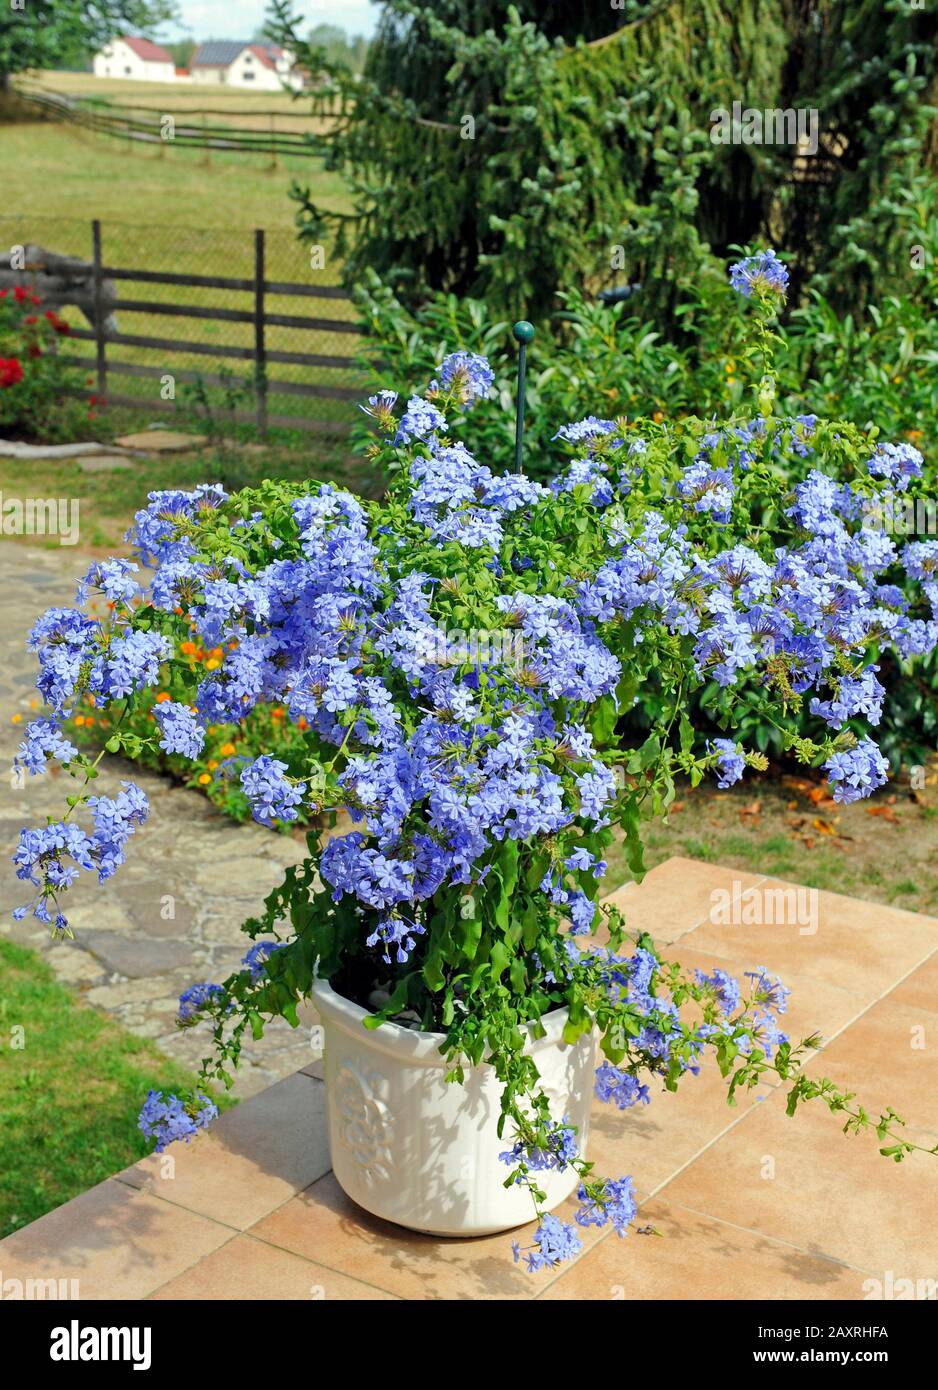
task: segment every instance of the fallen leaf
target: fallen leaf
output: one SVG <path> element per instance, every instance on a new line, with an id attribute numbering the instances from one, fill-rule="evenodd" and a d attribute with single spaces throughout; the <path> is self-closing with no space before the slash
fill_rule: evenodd
<path id="1" fill-rule="evenodd" d="M 866 813 L 871 816 L 881 818 L 892 824 L 900 824 L 900 819 L 890 804 L 885 805 L 865 806 Z"/>
<path id="2" fill-rule="evenodd" d="M 813 828 L 825 835 L 832 836 L 836 836 L 838 832 L 836 828 L 830 821 L 818 817 L 813 819 L 812 824 Z"/>
<path id="3" fill-rule="evenodd" d="M 756 817 L 761 815 L 761 801 L 755 800 L 740 809 L 740 816 L 752 816 Z"/>

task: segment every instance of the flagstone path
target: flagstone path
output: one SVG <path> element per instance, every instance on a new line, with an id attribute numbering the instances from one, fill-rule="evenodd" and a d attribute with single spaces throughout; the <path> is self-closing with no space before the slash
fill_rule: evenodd
<path id="1" fill-rule="evenodd" d="M 108 884 L 78 883 L 69 894 L 75 942 L 52 942 L 47 929 L 32 920 L 12 923 L 10 910 L 27 899 L 28 886 L 17 880 L 10 862 L 22 825 L 41 825 L 49 812 L 60 816 L 72 784 L 66 775 L 18 778 L 10 771 L 24 724 L 34 715 L 36 663 L 24 640 L 36 616 L 48 606 L 73 603 L 76 582 L 89 560 L 70 548 L 43 549 L 0 540 L 0 934 L 42 951 L 59 979 L 76 987 L 87 1001 L 113 1015 L 131 1032 L 154 1040 L 168 1055 L 196 1067 L 205 1053 L 205 1030 L 178 1031 L 175 1022 L 179 993 L 195 981 L 220 980 L 237 968 L 249 942 L 238 930 L 243 919 L 258 912 L 266 895 L 281 880 L 284 868 L 302 857 L 303 845 L 255 825 L 235 826 L 196 793 L 171 786 L 165 779 L 114 758 L 105 758 L 99 787 L 116 790 L 122 778 L 132 777 L 147 792 L 151 816 L 129 845 L 126 863 Z M 247 1096 L 296 1071 L 318 1055 L 318 1033 L 310 1032 L 316 1016 L 310 1011 L 299 1031 L 278 1020 L 262 1040 L 248 1048 L 234 1094 Z"/>

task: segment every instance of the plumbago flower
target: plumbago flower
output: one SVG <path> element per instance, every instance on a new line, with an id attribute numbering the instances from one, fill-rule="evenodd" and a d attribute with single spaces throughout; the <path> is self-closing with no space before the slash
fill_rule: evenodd
<path id="1" fill-rule="evenodd" d="M 140 753 L 145 741 L 121 731 L 121 712 L 153 709 L 156 682 L 171 698 L 155 706 L 153 742 L 193 757 L 208 721 L 236 721 L 258 706 L 281 705 L 305 738 L 306 763 L 297 777 L 271 753 L 230 767 L 265 826 L 346 807 L 357 827 L 324 843 L 312 832 L 307 855 L 243 929 L 255 944 L 227 981 L 197 983 L 181 998 L 181 1024 L 210 1023 L 216 1047 L 203 1078 L 229 1080 L 245 1034 L 282 1015 L 293 1023 L 318 974 L 363 1003 L 380 988 L 376 1025 L 405 1013 L 439 1035 L 457 1085 L 466 1066 L 491 1061 L 502 1084 L 508 1179 L 529 1189 L 539 1218 L 533 1246 L 515 1255 L 535 1271 L 577 1254 L 581 1228 L 608 1224 L 623 1235 L 636 1211 L 631 1178 L 594 1175 L 565 1116 L 553 1115 L 524 1040 L 549 1011 L 567 1009 L 566 1041 L 593 1030 L 602 1050 L 596 1095 L 624 1112 L 715 1059 L 733 1094 L 771 1074 L 792 1081 L 789 1106 L 818 1095 L 857 1129 L 870 1122 L 848 1094 L 801 1071 L 817 1037 L 795 1046 L 779 1027 L 788 992 L 759 966 L 741 982 L 720 971 L 686 977 L 643 936 L 627 942 L 622 914 L 599 901 L 610 845 L 621 837 L 633 875 L 642 877 L 641 817 L 666 813 L 679 776 L 729 785 L 766 762 L 732 735 L 706 742 L 688 719 L 690 692 L 716 680 L 741 718 L 753 709 L 774 720 L 799 760 L 825 769 L 839 801 L 867 795 L 885 780 L 885 764 L 863 721 L 877 722 L 882 698 L 875 661 L 889 647 L 903 660 L 932 649 L 938 639 L 938 544 L 906 545 L 864 527 L 869 501 L 899 478 L 914 493 L 918 478 L 906 452 L 890 452 L 848 424 L 758 416 L 635 427 L 594 417 L 560 427 L 556 440 L 570 460 L 549 488 L 476 459 L 453 432 L 461 413 L 490 388 L 485 360 L 460 353 L 445 359 L 425 397 L 383 392 L 366 406 L 379 432 L 373 455 L 393 480 L 382 502 L 366 501 L 330 484 L 269 482 L 230 497 L 217 486 L 151 494 L 130 535 L 150 578 L 119 561 L 93 567 L 83 585 L 103 590 L 113 606 L 105 623 L 77 609 L 51 609 L 32 631 L 48 713 L 27 731 L 21 758 L 32 774 L 56 757 L 79 782 L 63 822 L 22 834 L 17 872 L 35 888 L 34 913 L 66 932 L 63 895 L 82 869 L 108 878 L 147 808 L 130 785 L 112 801 L 87 791 L 99 771 L 60 736 L 62 720 L 86 692 L 118 717 L 108 750 Z M 204 1124 L 210 1102 L 149 1096 L 142 1123 L 161 1143 Z M 570 1225 L 545 1212 L 539 1173 L 571 1167 L 579 1179 L 580 1212 Z M 662 715 L 640 746 L 631 746 L 620 722 L 646 680 L 660 687 Z M 200 680 L 176 653 L 195 637 L 222 655 Z M 742 286 L 781 279 L 767 262 L 739 279 Z M 806 704 L 818 733 L 805 739 L 796 720 Z M 895 1138 L 885 1151 L 899 1159 L 915 1145 Z M 90 832 L 68 819 L 72 811 L 91 814 Z"/>

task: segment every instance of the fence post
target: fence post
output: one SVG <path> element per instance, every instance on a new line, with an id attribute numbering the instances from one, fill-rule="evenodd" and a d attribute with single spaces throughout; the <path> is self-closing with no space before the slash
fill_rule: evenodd
<path id="1" fill-rule="evenodd" d="M 255 258 L 254 287 L 255 302 L 254 306 L 256 421 L 259 434 L 264 438 L 267 430 L 267 387 L 265 333 L 265 234 L 263 229 L 256 229 L 254 235 Z"/>
<path id="2" fill-rule="evenodd" d="M 93 297 L 97 376 L 97 391 L 99 398 L 105 397 L 107 386 L 107 376 L 102 288 L 102 264 L 101 224 L 97 218 L 92 220 L 93 266 Z"/>

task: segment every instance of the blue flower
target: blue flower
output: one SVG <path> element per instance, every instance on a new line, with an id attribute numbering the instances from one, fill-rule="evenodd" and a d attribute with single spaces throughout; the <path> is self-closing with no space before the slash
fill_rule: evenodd
<path id="1" fill-rule="evenodd" d="M 154 704 L 152 712 L 162 734 L 159 743 L 160 747 L 169 753 L 177 753 L 191 759 L 196 758 L 202 750 L 204 743 L 205 731 L 197 721 L 190 707 L 174 701 L 165 701 Z"/>
<path id="2" fill-rule="evenodd" d="M 487 359 L 483 356 L 460 351 L 448 355 L 438 368 L 441 385 L 467 408 L 487 395 L 495 379 L 495 375 Z"/>
<path id="3" fill-rule="evenodd" d="M 823 765 L 828 774 L 829 785 L 833 788 L 833 799 L 842 804 L 848 804 L 867 797 L 874 791 L 888 781 L 888 763 L 873 740 L 864 737 L 854 748 L 833 754 Z"/>
<path id="4" fill-rule="evenodd" d="M 269 826 L 276 820 L 291 821 L 297 818 L 297 808 L 302 802 L 306 789 L 306 784 L 302 782 L 292 784 L 283 774 L 287 772 L 287 764 L 265 753 L 243 768 L 240 775 L 240 783 L 251 805 L 254 819 L 260 823 Z"/>
<path id="5" fill-rule="evenodd" d="M 207 1127 L 218 1114 L 217 1106 L 206 1096 L 196 1093 L 185 1101 L 172 1094 L 165 1097 L 162 1092 L 150 1090 L 139 1117 L 138 1126 L 145 1136 L 155 1140 L 155 1153 L 162 1153 L 170 1143 L 180 1139 L 188 1143 L 202 1129 Z"/>
<path id="6" fill-rule="evenodd" d="M 408 402 L 406 410 L 400 421 L 393 441 L 396 447 L 417 441 L 425 441 L 436 432 L 445 433 L 447 429 L 447 422 L 441 412 L 433 404 L 418 396 L 412 396 Z"/>
<path id="7" fill-rule="evenodd" d="M 720 770 L 718 785 L 721 789 L 726 789 L 741 779 L 744 773 L 746 765 L 745 757 L 738 752 L 737 745 L 734 740 L 723 738 L 716 738 L 707 746 L 718 753 L 718 763 Z"/>
<path id="8" fill-rule="evenodd" d="M 574 1258 L 582 1248 L 582 1242 L 572 1224 L 563 1222 L 549 1214 L 542 1217 L 534 1233 L 534 1244 L 523 1258 L 530 1273 L 547 1268 L 554 1268 L 563 1261 Z M 522 1258 L 522 1251 L 519 1242 L 513 1242 L 512 1247 L 516 1264 Z"/>
<path id="9" fill-rule="evenodd" d="M 730 269 L 730 280 L 733 288 L 749 299 L 755 294 L 766 294 L 784 297 L 787 292 L 789 281 L 788 269 L 770 248 L 734 264 Z"/>

